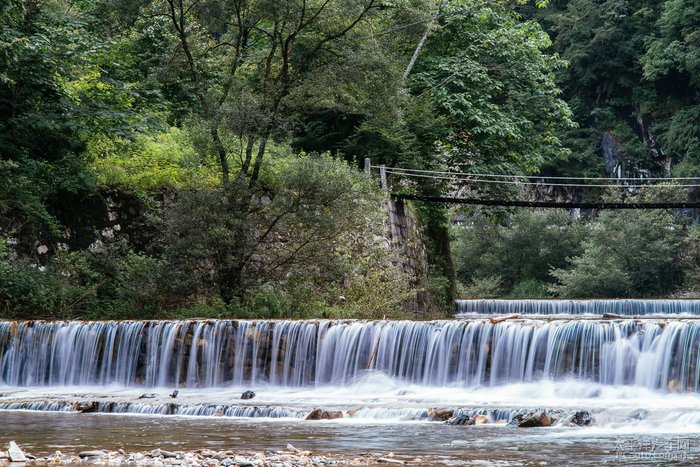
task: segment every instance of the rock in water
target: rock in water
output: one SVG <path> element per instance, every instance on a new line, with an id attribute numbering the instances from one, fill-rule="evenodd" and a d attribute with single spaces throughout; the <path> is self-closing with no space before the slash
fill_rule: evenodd
<path id="1" fill-rule="evenodd" d="M 649 414 L 648 410 L 643 409 L 639 409 L 634 411 L 630 414 L 628 418 L 631 420 L 643 420 L 647 418 Z"/>
<path id="2" fill-rule="evenodd" d="M 332 419 L 343 418 L 343 415 L 341 411 L 330 411 L 319 409 L 315 409 L 308 414 L 305 420 L 327 420 Z"/>
<path id="3" fill-rule="evenodd" d="M 16 443 L 15 441 L 10 441 L 8 449 L 8 456 L 11 462 L 26 462 L 27 459 L 24 453 Z"/>
<path id="4" fill-rule="evenodd" d="M 78 411 L 82 413 L 92 413 L 98 411 L 99 407 L 99 403 L 96 401 L 91 401 L 87 402 L 81 402 L 77 403 L 75 407 L 76 411 Z"/>
<path id="5" fill-rule="evenodd" d="M 483 424 L 487 424 L 491 421 L 487 415 L 479 414 L 481 415 L 474 415 L 473 419 L 476 425 Z"/>
<path id="6" fill-rule="evenodd" d="M 582 411 L 578 411 L 572 415 L 569 421 L 571 424 L 579 426 L 586 426 L 591 425 L 592 421 L 591 415 L 589 411 L 583 410 Z"/>
<path id="7" fill-rule="evenodd" d="M 460 415 L 449 418 L 445 423 L 449 425 L 470 426 L 476 424 L 473 418 L 467 415 Z"/>
<path id="8" fill-rule="evenodd" d="M 78 455 L 82 460 L 83 458 L 100 457 L 105 456 L 107 453 L 103 451 L 99 450 L 94 450 L 92 451 L 84 451 L 79 453 Z"/>
<path id="9" fill-rule="evenodd" d="M 179 391 L 177 389 L 173 391 L 174 392 L 170 394 L 171 399 L 172 398 L 176 398 L 178 395 Z"/>
<path id="10" fill-rule="evenodd" d="M 453 410 L 438 408 L 430 408 L 427 413 L 428 417 L 434 420 L 445 421 L 453 417 L 454 412 Z"/>
<path id="11" fill-rule="evenodd" d="M 243 400 L 247 400 L 252 399 L 256 396 L 256 393 L 255 392 L 251 390 L 247 390 L 241 395 L 241 399 Z"/>
<path id="12" fill-rule="evenodd" d="M 510 421 L 509 425 L 528 428 L 531 427 L 546 427 L 552 425 L 553 421 L 547 411 L 531 411 L 524 414 L 517 415 Z"/>

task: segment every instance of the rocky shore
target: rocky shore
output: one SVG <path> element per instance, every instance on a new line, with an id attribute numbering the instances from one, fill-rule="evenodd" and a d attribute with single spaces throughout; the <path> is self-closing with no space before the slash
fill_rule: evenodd
<path id="1" fill-rule="evenodd" d="M 259 452 L 241 451 L 217 451 L 205 449 L 190 451 L 169 451 L 158 449 L 146 452 L 127 452 L 123 450 L 114 451 L 98 450 L 84 451 L 74 454 L 57 451 L 53 454 L 45 456 L 36 456 L 24 451 L 13 442 L 6 446 L 7 450 L 0 450 L 0 466 L 18 467 L 24 465 L 39 466 L 62 465 L 82 465 L 107 466 L 124 465 L 147 466 L 212 467 L 220 466 L 229 467 L 288 467 L 364 465 L 422 465 L 426 463 L 423 459 L 399 456 L 389 453 L 364 453 L 357 455 L 349 455 L 319 454 L 298 449 L 290 444 L 284 450 Z"/>

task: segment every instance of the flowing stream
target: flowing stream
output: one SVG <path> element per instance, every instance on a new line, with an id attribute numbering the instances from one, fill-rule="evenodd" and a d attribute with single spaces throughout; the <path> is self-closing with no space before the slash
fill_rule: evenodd
<path id="1" fill-rule="evenodd" d="M 109 321 L 101 322 L 59 321 L 0 321 L 0 442 L 16 439 L 37 453 L 99 447 L 111 449 L 151 449 L 157 447 L 283 449 L 289 441 L 303 449 L 350 453 L 378 449 L 446 464 L 480 460 L 518 465 L 545 462 L 552 465 L 576 462 L 690 462 L 700 459 L 700 318 L 698 302 L 665 300 L 547 301 L 474 300 L 457 302 L 462 318 L 436 321 L 266 320 Z M 514 419 L 533 410 L 546 410 L 558 417 L 553 426 L 537 428 L 514 427 Z M 435 416 L 435 409 L 448 410 L 453 417 L 483 415 L 487 423 L 475 426 L 452 426 Z M 577 411 L 589 411 L 593 423 L 577 427 L 566 421 Z M 334 420 L 304 420 L 315 408 L 338 415 Z M 241 392 L 253 389 L 256 398 L 242 401 Z M 176 388 L 178 398 L 168 396 Z"/>

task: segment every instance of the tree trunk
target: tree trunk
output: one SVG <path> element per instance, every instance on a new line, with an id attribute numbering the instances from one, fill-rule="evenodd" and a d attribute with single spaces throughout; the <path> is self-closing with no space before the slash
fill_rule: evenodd
<path id="1" fill-rule="evenodd" d="M 435 15 L 431 19 L 428 23 L 425 30 L 423 35 L 416 48 L 403 75 L 403 79 L 406 80 L 411 72 L 416 62 L 418 57 L 428 38 L 433 25 L 438 18 L 441 14 L 444 7 L 447 3 L 448 0 L 442 0 Z"/>
<path id="2" fill-rule="evenodd" d="M 221 168 L 222 172 L 222 182 L 225 189 L 229 185 L 229 168 L 227 156 L 227 152 L 225 147 L 220 139 L 217 126 L 212 126 L 211 130 L 211 134 L 214 145 L 218 154 Z"/>

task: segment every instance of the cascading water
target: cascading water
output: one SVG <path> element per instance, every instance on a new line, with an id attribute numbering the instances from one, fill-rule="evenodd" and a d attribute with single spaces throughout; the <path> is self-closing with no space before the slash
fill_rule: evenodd
<path id="1" fill-rule="evenodd" d="M 527 301 L 481 300 L 459 302 L 464 318 L 432 321 L 268 320 L 106 321 L 0 321 L 0 437 L 32 443 L 39 436 L 49 453 L 59 446 L 74 446 L 83 432 L 89 436 L 77 445 L 92 447 L 97 437 L 123 448 L 125 440 L 150 449 L 167 440 L 175 446 L 190 442 L 192 447 L 232 445 L 274 450 L 288 443 L 330 451 L 341 443 L 363 452 L 391 445 L 392 451 L 443 458 L 448 450 L 456 464 L 474 455 L 500 463 L 552 463 L 551 453 L 557 452 L 556 463 L 614 464 L 627 455 L 648 454 L 630 441 L 680 446 L 700 432 L 700 302 L 663 300 Z M 673 452 L 684 460 L 700 461 L 700 446 Z M 97 425 L 115 434 L 94 434 Z M 217 429 L 226 431 L 221 440 L 211 436 Z M 531 430 L 533 421 L 550 427 Z M 168 427 L 156 436 L 150 435 L 157 427 Z M 241 396 L 254 389 L 253 399 Z"/>
<path id="2" fill-rule="evenodd" d="M 250 385 L 289 387 L 347 385 L 372 369 L 404 382 L 426 386 L 460 386 L 464 388 L 546 380 L 574 379 L 603 384 L 637 386 L 660 391 L 700 391 L 700 322 L 692 319 L 557 320 L 529 319 L 495 322 L 474 319 L 423 322 L 405 321 L 248 321 L 46 322 L 0 322 L 0 384 L 15 387 L 38 386 L 121 386 L 205 388 Z"/>
<path id="3" fill-rule="evenodd" d="M 602 315 L 607 314 L 625 316 L 647 316 L 652 315 L 676 317 L 680 315 L 700 315 L 700 300 L 642 300 L 622 299 L 578 300 L 538 300 L 534 299 L 522 300 L 492 299 L 476 299 L 472 300 L 456 300 L 458 316 L 481 315 L 505 315 L 510 314 L 533 315 Z"/>

